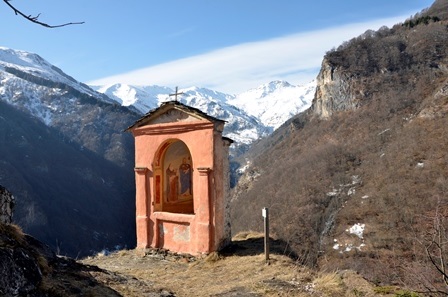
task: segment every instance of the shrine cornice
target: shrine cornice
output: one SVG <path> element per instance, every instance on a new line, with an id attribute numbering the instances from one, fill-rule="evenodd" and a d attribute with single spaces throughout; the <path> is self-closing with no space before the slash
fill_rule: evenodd
<path id="1" fill-rule="evenodd" d="M 149 135 L 170 134 L 177 134 L 184 133 L 197 130 L 212 129 L 214 128 L 214 123 L 208 122 L 179 122 L 181 123 L 165 124 L 161 124 L 149 125 L 141 127 L 134 129 L 133 134 L 136 135 Z"/>

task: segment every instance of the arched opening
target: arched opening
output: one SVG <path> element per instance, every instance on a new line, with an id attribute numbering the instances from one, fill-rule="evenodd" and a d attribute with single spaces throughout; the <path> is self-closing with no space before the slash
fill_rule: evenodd
<path id="1" fill-rule="evenodd" d="M 160 204 L 159 210 L 167 212 L 191 214 L 194 214 L 193 199 L 193 164 L 191 154 L 185 143 L 176 139 L 164 144 L 161 149 L 159 167 L 160 176 L 156 181 L 155 187 L 159 189 L 159 193 L 162 193 L 162 199 L 159 199 Z"/>

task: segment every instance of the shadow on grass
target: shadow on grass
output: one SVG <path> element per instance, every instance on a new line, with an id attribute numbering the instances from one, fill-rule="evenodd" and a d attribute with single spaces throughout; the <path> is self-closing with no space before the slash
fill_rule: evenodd
<path id="1" fill-rule="evenodd" d="M 250 256 L 264 254 L 264 239 L 263 235 L 258 234 L 254 236 L 253 234 L 239 234 L 233 238 L 230 244 L 221 250 L 220 253 L 225 256 Z M 269 254 L 285 255 L 293 259 L 297 259 L 297 255 L 291 250 L 287 242 L 282 240 L 278 239 L 269 238 Z"/>

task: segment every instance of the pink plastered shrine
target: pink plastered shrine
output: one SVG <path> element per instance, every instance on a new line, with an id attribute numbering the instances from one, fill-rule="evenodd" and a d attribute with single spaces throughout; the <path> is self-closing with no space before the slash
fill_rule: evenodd
<path id="1" fill-rule="evenodd" d="M 205 254 L 221 249 L 230 242 L 229 164 L 228 159 L 229 147 L 233 141 L 221 135 L 225 122 L 210 116 L 196 109 L 175 101 L 164 102 L 160 107 L 149 112 L 127 129 L 133 134 L 135 141 L 136 214 L 137 248 L 163 248 L 174 252 L 187 253 L 194 255 Z"/>

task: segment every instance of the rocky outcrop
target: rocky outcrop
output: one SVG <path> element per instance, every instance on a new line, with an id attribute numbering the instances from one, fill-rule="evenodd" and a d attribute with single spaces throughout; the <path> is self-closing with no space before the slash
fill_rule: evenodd
<path id="1" fill-rule="evenodd" d="M 447 71 L 447 47 L 446 39 L 448 35 L 447 27 L 448 15 L 447 11 L 448 5 L 448 0 L 437 0 L 431 8 L 420 13 L 402 23 L 389 28 L 384 26 L 377 31 L 369 30 L 359 36 L 341 44 L 337 49 L 331 50 L 325 55 L 317 80 L 316 92 L 311 109 L 311 114 L 319 118 L 327 119 L 336 112 L 356 109 L 368 102 L 375 102 L 377 110 L 383 108 L 386 101 L 391 114 L 408 109 L 414 103 L 431 96 L 426 105 L 434 105 L 432 100 L 438 97 L 446 98 L 445 78 Z M 430 117 L 443 113 L 429 109 L 424 112 L 424 117 Z M 434 87 L 439 90 L 439 83 L 442 88 L 434 95 Z"/>
<path id="2" fill-rule="evenodd" d="M 355 109 L 360 105 L 360 101 L 365 95 L 363 91 L 356 89 L 358 79 L 354 76 L 344 71 L 339 67 L 330 64 L 327 59 L 323 59 L 322 66 L 317 78 L 317 84 L 315 96 L 311 109 L 314 115 L 324 119 L 329 118 L 334 112 Z"/>
<path id="3" fill-rule="evenodd" d="M 6 224 L 10 224 L 12 222 L 12 218 L 14 203 L 15 200 L 13 195 L 6 189 L 2 186 L 0 184 L 0 223 Z"/>
<path id="4" fill-rule="evenodd" d="M 69 258 L 58 256 L 46 245 L 34 238 L 22 232 L 20 228 L 11 224 L 0 224 L 0 296 L 14 297 L 19 296 L 35 297 L 78 296 L 108 296 L 115 297 L 122 296 L 106 284 L 102 284 L 95 279 L 92 274 L 100 278 L 115 277 L 108 272 L 102 270 L 95 266 L 88 266 L 78 263 L 74 260 Z M 124 283 L 128 283 L 135 279 L 117 276 L 122 287 Z M 146 296 L 161 296 L 163 295 L 154 293 L 155 294 Z"/>
<path id="5" fill-rule="evenodd" d="M 5 296 L 24 296 L 37 289 L 41 281 L 42 275 L 35 259 L 25 250 L 19 248 L 17 249 L 8 249 L 0 248 L 0 271 L 2 276 L 0 279 L 0 295 Z"/>
<path id="6" fill-rule="evenodd" d="M 0 185 L 0 276 L 0 296 L 36 296 L 31 293 L 37 289 L 42 279 L 42 273 L 37 260 L 36 253 L 27 248 L 27 236 L 22 233 L 16 226 L 11 225 L 14 202 L 14 196 L 4 187 Z"/>
<path id="7" fill-rule="evenodd" d="M 27 240 L 27 236 L 22 233 L 16 226 L 0 224 L 0 296 L 40 296 L 34 294 L 39 287 L 42 279 L 42 272 L 39 263 L 39 258 L 35 250 L 29 248 Z"/>

